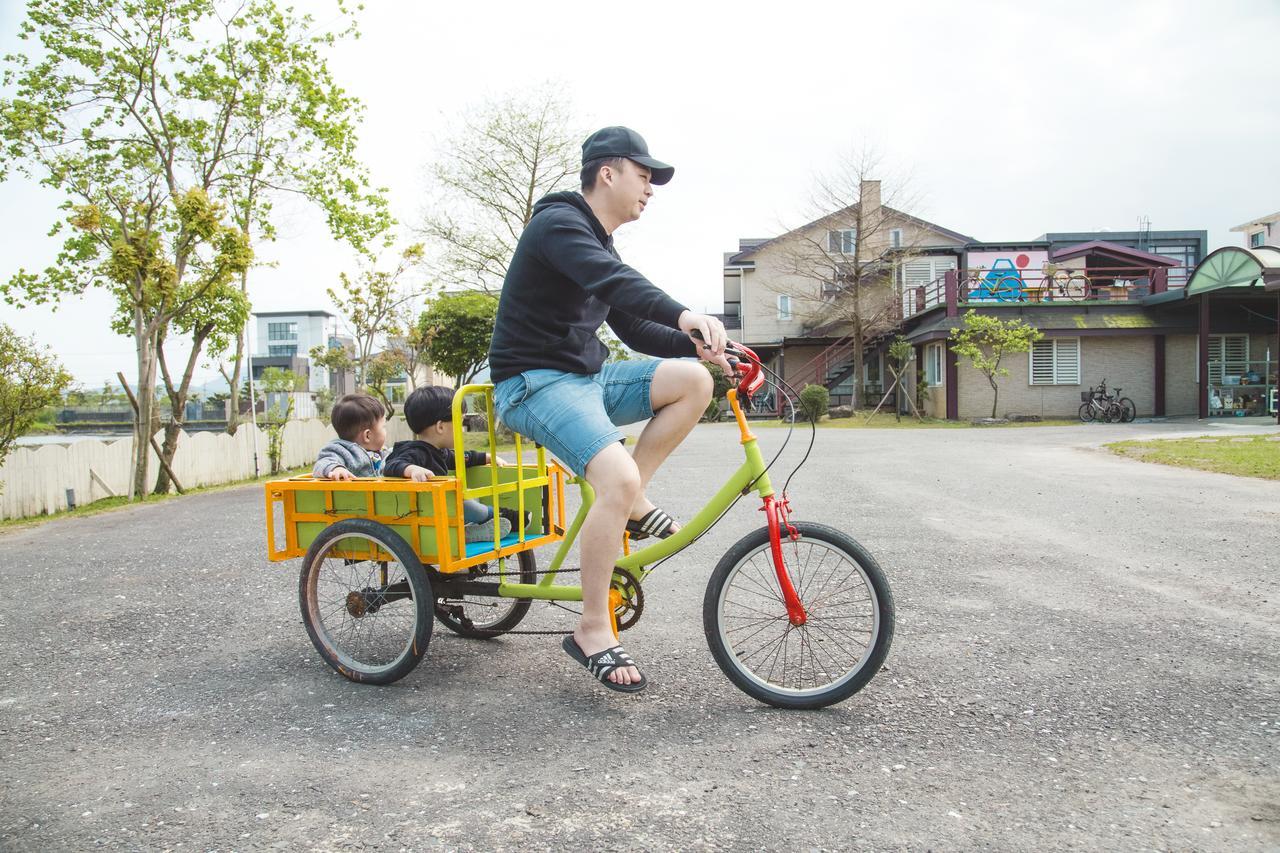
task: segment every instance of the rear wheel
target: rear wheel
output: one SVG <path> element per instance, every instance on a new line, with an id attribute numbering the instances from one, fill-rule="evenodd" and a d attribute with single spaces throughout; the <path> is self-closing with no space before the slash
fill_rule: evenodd
<path id="1" fill-rule="evenodd" d="M 1118 400 L 1118 405 L 1122 408 L 1121 423 L 1132 423 L 1136 417 L 1136 406 L 1130 398 L 1123 397 Z"/>
<path id="2" fill-rule="evenodd" d="M 529 611 L 532 599 L 519 599 L 490 596 L 462 596 L 437 601 L 435 610 L 436 618 L 448 629 L 461 636 L 480 639 L 496 637 L 515 628 Z M 516 553 L 514 561 L 507 559 L 506 571 L 511 573 L 508 579 L 524 584 L 537 583 L 536 558 L 530 550 Z M 491 573 L 477 573 L 474 569 L 471 576 L 492 580 L 498 579 Z"/>
<path id="3" fill-rule="evenodd" d="M 750 696 L 773 706 L 797 709 L 820 708 L 842 701 L 857 692 L 878 672 L 889 651 L 894 627 L 893 603 L 887 580 L 873 558 L 853 539 L 826 525 L 803 522 L 794 524 L 801 536 L 794 541 L 784 536 L 782 547 L 790 578 L 808 614 L 804 626 L 790 623 L 773 564 L 767 527 L 748 534 L 725 554 L 711 576 L 704 599 L 704 628 L 714 659 L 729 679 Z"/>
<path id="4" fill-rule="evenodd" d="M 300 608 L 307 631 L 320 656 L 339 673 L 352 681 L 375 684 L 389 684 L 407 675 L 426 653 L 432 629 L 430 580 L 412 548 L 389 528 L 369 519 L 345 519 L 328 526 L 315 538 L 304 558 L 299 581 Z"/>

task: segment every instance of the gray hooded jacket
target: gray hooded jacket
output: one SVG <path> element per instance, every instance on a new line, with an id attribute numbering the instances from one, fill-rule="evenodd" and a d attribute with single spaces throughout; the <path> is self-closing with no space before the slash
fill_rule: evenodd
<path id="1" fill-rule="evenodd" d="M 327 478 L 332 470 L 337 467 L 344 467 L 356 477 L 365 477 L 380 476 L 382 469 L 382 453 L 370 451 L 354 442 L 339 438 L 328 443 L 320 451 L 312 473 L 314 478 Z"/>

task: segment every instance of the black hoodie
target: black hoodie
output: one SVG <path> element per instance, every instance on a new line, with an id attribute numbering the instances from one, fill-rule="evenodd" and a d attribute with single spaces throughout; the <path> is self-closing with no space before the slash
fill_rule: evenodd
<path id="1" fill-rule="evenodd" d="M 582 374 L 598 373 L 609 352 L 595 333 L 605 321 L 620 340 L 638 352 L 659 357 L 684 357 L 697 355 L 691 340 L 677 328 L 678 316 L 687 309 L 619 259 L 612 240 L 581 195 L 573 191 L 549 194 L 535 205 L 533 216 L 521 236 L 509 266 L 501 294 L 489 355 L 491 379 L 496 383 L 530 369 L 547 368 Z"/>

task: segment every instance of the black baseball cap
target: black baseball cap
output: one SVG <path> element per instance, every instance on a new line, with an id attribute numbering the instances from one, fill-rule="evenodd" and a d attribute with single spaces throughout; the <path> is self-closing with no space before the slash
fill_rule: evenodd
<path id="1" fill-rule="evenodd" d="M 651 173 L 650 182 L 655 185 L 663 185 L 670 181 L 674 173 L 674 167 L 651 157 L 644 139 L 636 131 L 620 126 L 611 126 L 599 130 L 589 136 L 583 144 L 583 164 L 602 158 L 621 157 L 631 160 L 650 169 Z"/>

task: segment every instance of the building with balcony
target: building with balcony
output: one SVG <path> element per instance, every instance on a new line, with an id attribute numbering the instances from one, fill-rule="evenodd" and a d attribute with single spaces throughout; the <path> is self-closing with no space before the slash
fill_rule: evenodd
<path id="1" fill-rule="evenodd" d="M 254 312 L 255 330 L 252 349 L 251 367 L 255 381 L 260 378 L 263 370 L 269 367 L 283 368 L 307 377 L 307 387 L 309 391 L 333 390 L 333 378 L 326 368 L 312 364 L 309 354 L 314 346 L 329 346 L 335 335 L 332 331 L 333 315 L 326 310 L 284 312 Z"/>
<path id="2" fill-rule="evenodd" d="M 985 377 L 957 358 L 949 343 L 966 310 L 1022 319 L 1045 335 L 1032 351 L 1005 362 L 1011 374 L 1001 380 L 1000 413 L 1074 418 L 1083 394 L 1104 380 L 1135 401 L 1140 416 L 1189 415 L 1202 417 L 1275 414 L 1280 360 L 1279 307 L 1267 284 L 1280 285 L 1280 251 L 1266 245 L 1209 252 L 1206 230 L 1050 232 L 1030 241 L 980 241 L 925 223 L 930 230 L 910 246 L 889 245 L 873 255 L 881 262 L 878 277 L 866 283 L 861 295 L 892 293 L 892 311 L 862 336 L 862 399 L 872 406 L 881 396 L 889 343 L 901 334 L 914 345 L 915 365 L 907 371 L 910 395 L 922 400 L 926 414 L 954 419 L 989 416 L 992 391 Z M 737 316 L 737 337 L 761 351 L 794 388 L 823 383 L 831 390 L 833 403 L 848 402 L 853 381 L 854 337 L 840 315 L 839 268 L 833 268 L 826 323 L 794 323 L 795 287 L 753 261 L 767 248 L 793 240 L 821 241 L 790 231 L 770 241 L 748 240 L 725 259 L 725 316 Z M 1254 243 L 1274 225 L 1267 218 L 1238 227 Z M 905 411 L 906 398 L 891 401 Z"/>

